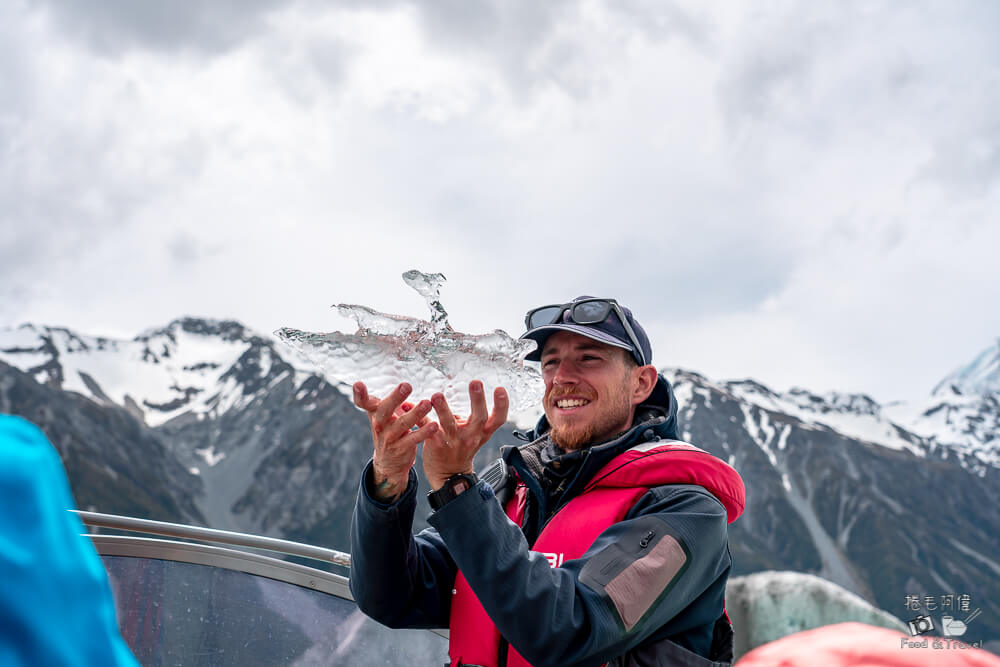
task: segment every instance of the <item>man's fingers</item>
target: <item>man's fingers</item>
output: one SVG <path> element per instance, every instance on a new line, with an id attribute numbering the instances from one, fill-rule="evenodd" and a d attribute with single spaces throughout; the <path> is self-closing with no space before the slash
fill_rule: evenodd
<path id="1" fill-rule="evenodd" d="M 369 395 L 366 385 L 362 382 L 357 382 L 353 384 L 354 396 L 354 402 L 356 406 L 368 412 L 372 412 L 378 407 L 380 400 Z"/>
<path id="2" fill-rule="evenodd" d="M 414 461 L 416 448 L 419 443 L 433 437 L 439 430 L 439 426 L 436 422 L 430 421 L 425 425 L 408 433 L 398 440 L 395 445 L 402 450 L 412 447 L 414 448 Z"/>
<path id="3" fill-rule="evenodd" d="M 471 408 L 471 412 L 468 422 L 474 428 L 478 428 L 486 422 L 488 412 L 483 384 L 481 381 L 474 380 L 469 383 L 469 393 Z"/>
<path id="4" fill-rule="evenodd" d="M 408 383 L 404 382 L 398 385 L 387 397 L 380 402 L 373 416 L 376 424 L 384 425 L 387 420 L 403 402 L 410 393 L 412 389 Z"/>
<path id="5" fill-rule="evenodd" d="M 439 392 L 432 396 L 431 401 L 435 411 L 438 416 L 438 421 L 446 437 L 450 440 L 455 440 L 458 434 L 456 420 L 443 394 Z"/>
<path id="6" fill-rule="evenodd" d="M 395 419 L 393 423 L 386 428 L 384 432 L 386 443 L 391 443 L 394 439 L 399 438 L 422 420 L 426 420 L 426 416 L 429 412 L 431 408 L 431 401 L 423 400 L 411 409 Z"/>
<path id="7" fill-rule="evenodd" d="M 484 427 L 484 431 L 491 435 L 502 425 L 506 422 L 509 408 L 509 398 L 506 391 L 503 387 L 497 387 L 494 392 L 493 410 Z"/>
<path id="8" fill-rule="evenodd" d="M 366 387 L 363 382 L 358 381 L 353 384 L 353 399 L 356 406 L 363 409 L 363 405 L 364 397 L 366 397 L 367 393 Z"/>
<path id="9" fill-rule="evenodd" d="M 397 407 L 393 414 L 396 417 L 400 417 L 411 411 L 415 406 L 412 402 L 404 401 L 401 405 Z"/>

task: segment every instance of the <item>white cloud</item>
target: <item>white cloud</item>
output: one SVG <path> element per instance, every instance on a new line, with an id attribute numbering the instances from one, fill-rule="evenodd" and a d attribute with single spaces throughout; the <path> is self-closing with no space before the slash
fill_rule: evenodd
<path id="1" fill-rule="evenodd" d="M 39 2 L 0 9 L 1 73 L 12 85 L 0 104 L 0 225 L 0 320 L 66 324 L 85 330 L 136 332 L 184 313 L 237 318 L 265 331 L 286 325 L 312 330 L 346 325 L 326 308 L 336 301 L 361 302 L 383 310 L 421 315 L 424 305 L 398 278 L 409 267 L 442 272 L 450 279 L 443 295 L 457 327 L 476 332 L 501 327 L 517 333 L 525 308 L 586 293 L 614 295 L 635 308 L 653 339 L 658 363 L 689 366 L 719 377 L 754 375 L 766 383 L 872 391 L 880 399 L 923 393 L 942 375 L 996 337 L 997 271 L 992 260 L 1000 139 L 994 113 L 1000 92 L 991 8 L 978 4 L 900 6 L 895 3 L 786 4 L 614 3 L 308 3 L 257 2 L 239 19 L 226 22 L 242 6 L 218 1 L 170 18 L 108 6 L 80 18 L 86 6 Z"/>

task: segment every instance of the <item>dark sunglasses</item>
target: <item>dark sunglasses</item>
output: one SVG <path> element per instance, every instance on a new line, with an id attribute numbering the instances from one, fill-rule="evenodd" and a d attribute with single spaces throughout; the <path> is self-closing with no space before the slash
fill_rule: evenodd
<path id="1" fill-rule="evenodd" d="M 603 322 L 611 312 L 615 313 L 622 324 L 641 365 L 646 365 L 645 355 L 639 342 L 623 311 L 615 299 L 592 298 L 574 302 L 541 306 L 528 311 L 525 318 L 525 326 L 528 331 L 540 327 L 560 322 L 564 312 L 569 311 L 569 317 L 572 322 L 582 325 L 594 325 Z"/>

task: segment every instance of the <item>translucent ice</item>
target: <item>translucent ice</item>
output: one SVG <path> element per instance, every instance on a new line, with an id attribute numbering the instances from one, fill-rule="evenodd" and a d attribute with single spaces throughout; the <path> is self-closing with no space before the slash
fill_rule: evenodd
<path id="1" fill-rule="evenodd" d="M 534 341 L 514 339 L 500 329 L 487 334 L 473 335 L 454 331 L 447 321 L 448 314 L 440 302 L 440 289 L 446 278 L 440 274 L 425 274 L 412 269 L 403 274 L 403 280 L 423 296 L 431 313 L 430 321 L 382 313 L 361 305 L 337 304 L 339 313 L 356 321 L 359 329 L 352 334 L 338 332 L 314 333 L 287 328 L 276 331 L 275 335 L 321 369 L 329 380 L 352 384 L 359 380 L 364 381 L 373 396 L 383 397 L 402 381 L 409 382 L 414 389 L 409 400 L 415 402 L 440 391 L 444 394 L 455 415 L 469 415 L 468 383 L 475 378 L 481 380 L 486 388 L 487 402 L 492 408 L 492 392 L 495 387 L 504 386 L 510 396 L 510 414 L 540 405 L 543 387 L 539 371 L 524 365 L 523 357 L 535 347 Z"/>

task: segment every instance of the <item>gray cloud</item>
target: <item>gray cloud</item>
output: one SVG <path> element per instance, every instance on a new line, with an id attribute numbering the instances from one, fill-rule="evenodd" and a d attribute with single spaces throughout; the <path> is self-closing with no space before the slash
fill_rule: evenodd
<path id="1" fill-rule="evenodd" d="M 51 0 L 0 4 L 0 320 L 49 317 L 84 330 L 94 324 L 137 329 L 187 311 L 237 317 L 268 330 L 307 319 L 336 300 L 359 301 L 398 312 L 422 312 L 397 275 L 412 266 L 446 273 L 456 322 L 475 320 L 478 332 L 494 327 L 501 311 L 515 330 L 525 307 L 589 292 L 619 297 L 639 312 L 645 325 L 689 346 L 658 352 L 659 361 L 709 360 L 715 373 L 774 372 L 799 384 L 822 386 L 833 371 L 904 386 L 905 369 L 886 372 L 870 339 L 911 341 L 914 359 L 927 344 L 926 318 L 968 337 L 992 326 L 981 305 L 996 302 L 988 226 L 999 174 L 997 58 L 989 14 L 917 3 L 792 4 L 784 9 L 698 5 L 695 12 L 648 0 L 584 3 L 357 0 L 240 3 L 208 1 L 168 16 L 165 8 Z M 362 34 L 370 27 L 407 39 L 405 63 L 398 45 Z M 395 75 L 389 83 L 360 78 L 354 63 Z M 947 314 L 927 318 L 927 302 L 948 303 Z M 831 363 L 830 349 L 859 361 Z M 384 278 L 386 294 L 364 291 Z M 961 224 L 968 239 L 947 237 Z M 347 36 L 341 18 L 362 31 Z"/>
<path id="2" fill-rule="evenodd" d="M 419 3 L 419 15 L 432 42 L 497 63 L 516 92 L 523 92 L 539 81 L 546 79 L 553 67 L 543 61 L 537 62 L 539 51 L 551 37 L 555 26 L 575 13 L 578 5 L 568 0 L 556 0 L 549 2 L 486 0 L 482 2 L 467 2 L 463 0 L 448 0 L 441 2 Z M 554 57 L 556 67 L 580 55 L 580 51 L 563 42 Z"/>
<path id="3" fill-rule="evenodd" d="M 225 51 L 236 46 L 260 29 L 269 12 L 287 4 L 282 0 L 210 0 L 187 3 L 153 2 L 134 2 L 130 0 L 29 0 L 32 6 L 47 11 L 66 33 L 81 39 L 91 48 L 100 53 L 111 55 L 134 49 L 161 51 L 189 50 L 209 54 Z"/>
<path id="4" fill-rule="evenodd" d="M 298 36 L 293 40 L 269 36 L 264 38 L 256 55 L 260 71 L 269 73 L 274 84 L 298 105 L 311 108 L 322 100 L 325 95 L 337 94 L 349 71 L 351 62 L 356 54 L 355 49 L 329 36 Z"/>
<path id="5" fill-rule="evenodd" d="M 606 3 L 609 9 L 628 19 L 630 23 L 649 37 L 658 40 L 664 39 L 677 35 L 685 37 L 692 43 L 708 49 L 715 37 L 715 31 L 707 18 L 674 3 L 661 0 L 617 0 Z"/>
<path id="6" fill-rule="evenodd" d="M 937 145 L 944 167 L 981 173 L 981 166 L 992 170 L 993 158 L 961 156 L 964 133 L 951 130 L 976 126 L 987 136 L 996 136 L 995 110 L 1000 97 L 1000 82 L 994 32 L 1000 18 L 1000 6 L 963 2 L 948 3 L 914 2 L 903 5 L 891 3 L 835 3 L 818 8 L 807 4 L 791 5 L 787 10 L 759 12 L 749 21 L 721 60 L 722 69 L 718 84 L 719 101 L 734 136 L 747 131 L 769 131 L 826 145 L 856 135 L 904 136 L 909 141 L 958 145 L 956 152 Z"/>
<path id="7" fill-rule="evenodd" d="M 618 19 L 617 31 L 593 27 L 594 33 L 563 30 L 567 25 L 587 23 L 581 4 L 572 0 L 552 0 L 548 2 L 489 0 L 478 2 L 449 0 L 442 2 L 418 2 L 419 14 L 430 38 L 433 42 L 491 63 L 499 69 L 515 95 L 525 99 L 541 88 L 554 85 L 570 96 L 581 100 L 600 91 L 614 74 L 621 51 L 631 36 L 638 34 L 658 41 L 677 34 L 703 47 L 712 33 L 704 19 L 680 8 L 674 3 L 643 0 L 608 1 L 599 5 Z"/>
<path id="8" fill-rule="evenodd" d="M 568 0 L 558 0 L 546 4 L 522 0 L 507 3 L 502 0 L 486 0 L 479 2 L 467 2 L 463 0 L 443 0 L 439 2 L 424 2 L 414 3 L 430 35 L 439 41 L 457 48 L 526 55 L 547 38 L 557 23 L 574 10 L 576 4 Z"/>
<path id="9" fill-rule="evenodd" d="M 738 222 L 732 219 L 716 220 L 682 219 L 644 236 L 630 234 L 626 240 L 612 240 L 595 252 L 592 281 L 608 286 L 612 295 L 634 304 L 637 312 L 650 313 L 647 318 L 658 318 L 676 324 L 713 317 L 723 314 L 755 311 L 769 298 L 781 293 L 787 286 L 800 259 L 791 244 L 782 244 L 779 235 L 767 231 L 766 222 L 747 214 Z"/>
<path id="10" fill-rule="evenodd" d="M 23 16 L 13 7 L 6 5 L 0 6 L 0 79 L 3 83 L 3 93 L 0 97 L 0 155 L 8 155 L 15 147 L 17 138 L 16 115 L 29 107 L 39 80 L 36 71 L 31 62 L 32 45 L 22 29 Z"/>
<path id="11" fill-rule="evenodd" d="M 93 100 L 79 94 L 83 88 L 48 86 L 53 74 L 40 59 L 27 57 L 43 47 L 29 39 L 2 40 L 9 54 L 1 60 L 13 84 L 0 101 L 0 227 L 3 239 L 0 248 L 0 299 L 9 304 L 24 304 L 37 295 L 47 293 L 54 276 L 68 274 L 110 236 L 135 222 L 138 214 L 150 200 L 197 178 L 207 150 L 195 132 L 170 130 L 163 137 L 140 118 L 128 118 L 124 123 L 118 113 L 91 114 Z M 126 104 L 133 91 L 127 81 L 114 90 L 115 100 Z"/>
<path id="12" fill-rule="evenodd" d="M 704 47 L 712 33 L 707 20 L 670 3 L 629 0 L 602 4 L 630 29 L 624 33 L 581 36 L 559 27 L 583 20 L 578 1 L 490 0 L 342 0 L 330 4 L 309 0 L 210 0 L 182 5 L 121 0 L 27 0 L 32 8 L 45 12 L 64 33 L 81 41 L 98 54 L 115 57 L 132 50 L 163 52 L 189 52 L 196 56 L 224 53 L 264 34 L 270 15 L 281 11 L 298 10 L 320 13 L 332 7 L 390 10 L 409 6 L 417 16 L 431 45 L 481 61 L 500 72 L 514 95 L 526 100 L 541 88 L 554 85 L 575 98 L 583 99 L 601 89 L 614 67 L 606 58 L 633 33 L 657 40 L 678 34 Z M 339 83 L 344 74 L 344 50 L 312 44 L 305 48 L 292 44 L 292 52 L 274 52 L 279 61 L 272 66 L 283 76 L 290 66 L 307 65 L 328 82 Z M 292 96 L 308 104 L 313 95 L 291 77 L 281 83 Z"/>
<path id="13" fill-rule="evenodd" d="M 985 196 L 1000 184 L 1000 119 L 995 115 L 1000 107 L 1000 75 L 992 82 L 984 85 L 982 104 L 971 107 L 962 121 L 934 141 L 932 156 L 916 175 L 917 180 L 928 179 L 949 188 L 956 189 L 964 195 L 979 197 Z"/>
<path id="14" fill-rule="evenodd" d="M 746 122 L 758 122 L 793 127 L 804 120 L 814 118 L 811 114 L 803 118 L 790 117 L 789 110 L 799 107 L 809 94 L 808 84 L 821 53 L 830 49 L 830 43 L 834 36 L 829 28 L 824 29 L 799 16 L 779 15 L 761 19 L 756 31 L 749 31 L 742 42 L 730 51 L 718 83 L 718 92 L 723 113 L 731 128 L 739 131 Z"/>
<path id="15" fill-rule="evenodd" d="M 214 0 L 185 4 L 133 2 L 129 0 L 29 0 L 32 7 L 43 9 L 68 33 L 83 39 L 95 51 L 113 55 L 134 48 L 161 51 L 192 49 L 197 52 L 214 53 L 230 49 L 256 34 L 271 12 L 297 6 L 314 12 L 329 6 L 318 2 L 289 3 L 284 0 Z M 548 3 L 490 0 L 467 2 L 460 0 L 425 1 L 417 0 L 342 0 L 334 5 L 351 8 L 390 9 L 402 6 L 413 6 L 432 38 L 450 47 L 491 52 L 510 62 L 529 53 L 548 35 L 559 18 L 573 3 L 569 0 L 558 0 Z"/>
<path id="16" fill-rule="evenodd" d="M 167 246 L 168 252 L 173 262 L 178 265 L 184 265 L 193 263 L 200 258 L 203 254 L 202 248 L 196 239 L 189 234 L 179 233 L 170 240 Z"/>

